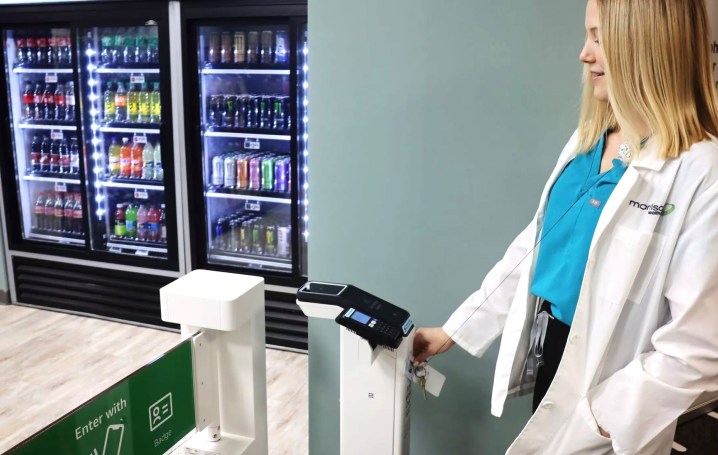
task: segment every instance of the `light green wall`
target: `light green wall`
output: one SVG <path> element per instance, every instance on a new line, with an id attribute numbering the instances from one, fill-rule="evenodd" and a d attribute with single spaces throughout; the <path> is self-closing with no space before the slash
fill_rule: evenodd
<path id="1" fill-rule="evenodd" d="M 419 326 L 441 325 L 459 303 L 480 285 L 483 276 L 534 213 L 542 185 L 575 124 L 579 101 L 580 63 L 576 60 L 583 41 L 584 2 L 572 0 L 543 1 L 450 0 L 442 1 L 392 0 L 309 0 L 311 97 L 309 278 L 352 283 L 410 310 Z M 530 415 L 528 398 L 508 403 L 503 419 L 492 418 L 489 405 L 497 343 L 479 360 L 456 348 L 431 363 L 448 377 L 441 397 L 424 402 L 416 397 L 412 403 L 412 454 L 502 454 Z M 338 455 L 338 328 L 333 322 L 310 320 L 310 454 Z"/>

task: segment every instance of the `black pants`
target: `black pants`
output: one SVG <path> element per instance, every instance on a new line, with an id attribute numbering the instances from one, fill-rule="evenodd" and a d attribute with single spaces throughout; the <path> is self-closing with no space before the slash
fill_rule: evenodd
<path id="1" fill-rule="evenodd" d="M 571 327 L 552 317 L 548 321 L 543 347 L 543 354 L 544 364 L 538 368 L 533 398 L 533 411 L 535 412 L 546 393 L 554 378 L 563 354 L 570 329 Z M 550 303 L 544 301 L 540 311 L 548 311 L 551 315 Z"/>

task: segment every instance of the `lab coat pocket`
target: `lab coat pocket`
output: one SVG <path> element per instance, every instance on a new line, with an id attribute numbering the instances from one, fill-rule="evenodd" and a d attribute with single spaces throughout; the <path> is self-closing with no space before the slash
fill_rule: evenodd
<path id="1" fill-rule="evenodd" d="M 651 267 L 651 274 L 659 255 L 650 258 L 646 256 L 655 233 L 634 230 L 619 225 L 615 227 L 608 246 L 598 258 L 599 265 L 596 271 L 596 281 L 601 283 L 601 289 L 597 291 L 602 299 L 616 305 L 622 305 L 629 297 L 629 293 L 632 299 L 639 296 L 645 291 L 645 287 L 650 277 L 643 275 L 639 276 L 639 270 Z M 648 262 L 654 262 L 652 266 Z"/>
<path id="2" fill-rule="evenodd" d="M 565 423 L 539 453 L 543 455 L 573 454 L 588 455 L 614 455 L 611 439 L 601 435 L 587 399 L 583 397 Z"/>

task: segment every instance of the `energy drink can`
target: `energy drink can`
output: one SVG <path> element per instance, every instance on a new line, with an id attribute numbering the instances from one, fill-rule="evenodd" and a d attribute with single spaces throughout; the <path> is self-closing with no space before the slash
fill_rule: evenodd
<path id="1" fill-rule="evenodd" d="M 209 33 L 209 38 L 208 59 L 210 63 L 218 63 L 220 59 L 220 41 L 219 34 L 215 32 Z"/>
<path id="2" fill-rule="evenodd" d="M 235 123 L 236 101 L 237 97 L 233 95 L 228 95 L 224 97 L 222 117 L 222 126 L 229 127 L 233 127 Z"/>
<path id="3" fill-rule="evenodd" d="M 230 189 L 234 188 L 237 182 L 237 178 L 236 171 L 237 173 L 236 157 L 233 155 L 228 155 L 224 160 L 224 187 Z"/>
<path id="4" fill-rule="evenodd" d="M 277 250 L 276 255 L 279 257 L 286 258 L 290 257 L 291 253 L 291 241 L 290 236 L 291 230 L 289 226 L 277 226 L 276 230 L 277 244 Z"/>
<path id="5" fill-rule="evenodd" d="M 259 63 L 260 45 L 259 32 L 255 31 L 248 32 L 247 45 L 247 63 L 253 64 Z"/>
<path id="6" fill-rule="evenodd" d="M 277 252 L 277 238 L 276 227 L 272 225 L 268 225 L 265 230 L 265 243 L 264 254 L 270 256 L 276 256 Z"/>
<path id="7" fill-rule="evenodd" d="M 243 31 L 236 31 L 234 34 L 233 59 L 234 63 L 244 63 L 246 55 L 245 40 L 245 35 Z"/>
<path id="8" fill-rule="evenodd" d="M 237 189 L 247 189 L 249 185 L 249 164 L 250 160 L 247 155 L 241 155 L 237 160 Z"/>
<path id="9" fill-rule="evenodd" d="M 285 114 L 288 110 L 285 105 L 286 104 L 285 97 L 278 97 L 273 98 L 272 109 L 272 128 L 277 129 L 285 129 L 286 121 Z"/>
<path id="10" fill-rule="evenodd" d="M 263 64 L 273 64 L 273 32 L 270 30 L 264 30 L 261 34 L 261 47 L 260 62 Z"/>
<path id="11" fill-rule="evenodd" d="M 259 101 L 258 109 L 259 113 L 259 128 L 271 128 L 272 126 L 271 118 L 272 112 L 272 106 L 274 97 L 268 96 L 261 96 Z"/>
<path id="12" fill-rule="evenodd" d="M 215 156 L 212 160 L 212 172 L 211 181 L 213 186 L 220 187 L 224 184 L 224 160 L 222 156 Z"/>
<path id="13" fill-rule="evenodd" d="M 278 30 L 275 34 L 275 41 L 274 64 L 284 64 L 288 63 L 288 44 L 287 35 L 286 31 L 282 30 Z"/>
<path id="14" fill-rule="evenodd" d="M 265 251 L 266 229 L 260 218 L 257 222 L 253 224 L 252 231 L 252 253 L 254 254 L 263 255 Z"/>
<path id="15" fill-rule="evenodd" d="M 289 190 L 289 172 L 290 158 L 280 158 L 275 161 L 275 169 L 274 174 L 275 182 L 274 191 L 278 192 L 285 193 Z"/>
<path id="16" fill-rule="evenodd" d="M 240 237 L 239 252 L 246 253 L 251 253 L 252 236 L 253 224 L 253 220 L 247 219 L 241 224 L 240 229 Z"/>
<path id="17" fill-rule="evenodd" d="M 261 158 L 255 157 L 250 159 L 249 168 L 249 183 L 248 188 L 252 190 L 259 190 L 261 187 Z"/>
<path id="18" fill-rule="evenodd" d="M 242 128 L 247 127 L 247 115 L 249 104 L 249 96 L 238 96 L 236 102 L 236 111 L 234 119 L 234 126 L 238 128 Z"/>
<path id="19" fill-rule="evenodd" d="M 274 173 L 275 159 L 272 156 L 263 158 L 261 163 L 262 179 L 262 184 L 261 189 L 267 191 L 272 191 L 274 188 Z"/>
<path id="20" fill-rule="evenodd" d="M 225 221 L 223 218 L 219 218 L 215 224 L 214 235 L 214 243 L 213 247 L 216 249 L 224 249 L 224 225 Z"/>
<path id="21" fill-rule="evenodd" d="M 233 251 L 238 252 L 240 247 L 241 239 L 241 227 L 242 221 L 239 219 L 235 219 L 230 222 L 231 242 L 227 249 Z"/>

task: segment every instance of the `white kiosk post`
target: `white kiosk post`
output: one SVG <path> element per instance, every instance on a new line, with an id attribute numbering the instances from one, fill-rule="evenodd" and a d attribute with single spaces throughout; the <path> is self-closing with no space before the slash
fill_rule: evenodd
<path id="1" fill-rule="evenodd" d="M 181 324 L 182 338 L 188 338 L 201 331 L 193 340 L 193 350 L 196 428 L 198 432 L 183 446 L 187 449 L 194 449 L 194 453 L 211 453 L 217 455 L 264 455 L 268 454 L 264 305 L 264 278 L 203 270 L 195 270 L 160 289 L 162 320 Z"/>
<path id="2" fill-rule="evenodd" d="M 415 331 L 410 319 L 406 334 L 396 349 L 379 345 L 375 346 L 346 327 L 340 327 L 340 455 L 409 455 L 409 445 L 411 384 L 408 375 L 409 361 Z M 309 282 L 299 291 L 297 302 L 306 316 L 328 319 L 336 319 L 347 310 L 348 305 L 334 305 L 321 298 L 315 300 L 306 290 L 316 283 Z M 370 315 L 370 319 L 366 320 L 367 327 L 375 328 L 375 315 Z M 368 312 L 361 302 L 355 302 L 359 308 L 358 312 Z M 349 317 L 354 313 L 349 310 Z"/>

